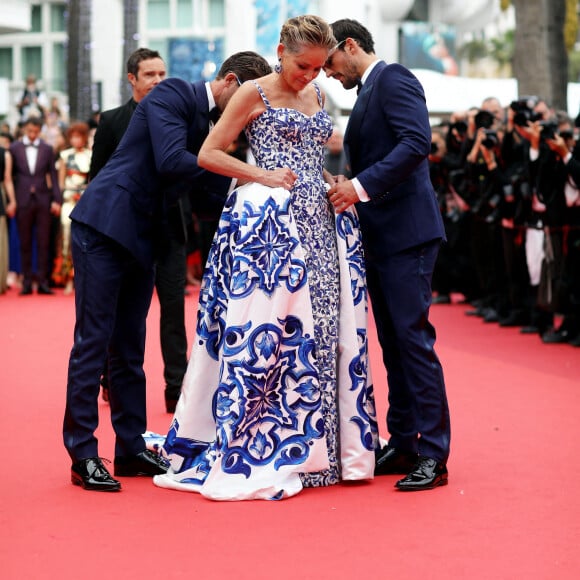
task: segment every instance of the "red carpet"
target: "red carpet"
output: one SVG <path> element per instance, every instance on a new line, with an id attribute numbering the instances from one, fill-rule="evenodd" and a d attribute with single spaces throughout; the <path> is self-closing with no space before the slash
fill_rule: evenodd
<path id="1" fill-rule="evenodd" d="M 7 580 L 58 578 L 91 580 L 104 577 L 130 579 L 168 578 L 209 579 L 384 579 L 393 578 L 456 579 L 576 579 L 580 573 L 580 460 L 580 349 L 565 345 L 543 345 L 537 336 L 521 336 L 517 329 L 504 329 L 464 315 L 465 305 L 434 305 L 431 316 L 438 330 L 438 351 L 445 370 L 452 415 L 452 449 L 449 486 L 428 492 L 405 494 L 394 491 L 395 476 L 378 478 L 369 483 L 310 490 L 283 502 L 214 503 L 199 496 L 157 489 L 148 479 L 123 479 L 123 492 L 116 494 L 89 493 L 69 484 L 69 459 L 62 445 L 61 434 L 68 353 L 72 342 L 73 298 L 64 295 L 19 297 L 14 289 L 0 297 L 0 434 L 4 450 L 0 464 L 0 578 Z M 154 299 L 150 318 L 146 370 L 149 382 L 149 429 L 164 433 L 171 417 L 164 412 L 161 356 L 158 341 L 158 301 Z M 387 394 L 377 346 L 372 344 L 373 377 L 379 396 L 379 425 L 383 427 Z M 101 402 L 100 453 L 112 460 L 113 438 L 106 404 Z M 193 330 L 196 293 L 187 298 L 189 329 Z"/>

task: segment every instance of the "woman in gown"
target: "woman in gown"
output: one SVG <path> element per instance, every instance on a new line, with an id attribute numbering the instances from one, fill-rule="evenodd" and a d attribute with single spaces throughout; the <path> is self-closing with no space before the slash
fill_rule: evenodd
<path id="1" fill-rule="evenodd" d="M 65 294 L 70 294 L 73 289 L 73 269 L 70 238 L 71 234 L 71 225 L 70 214 L 87 186 L 91 159 L 91 151 L 88 147 L 89 129 L 88 125 L 82 122 L 78 122 L 71 125 L 67 131 L 67 138 L 71 147 L 60 152 L 59 159 L 59 184 L 63 193 L 63 201 L 60 217 L 60 242 L 52 276 L 55 283 L 64 287 Z"/>
<path id="2" fill-rule="evenodd" d="M 302 16 L 288 20 L 282 27 L 276 72 L 240 86 L 197 156 L 199 165 L 246 183 L 231 193 L 225 205 L 206 266 L 199 301 L 195 339 L 180 398 L 163 450 L 171 465 L 167 475 L 155 476 L 154 483 L 160 487 L 197 492 L 216 500 L 279 499 L 297 494 L 302 488 L 335 484 L 342 480 L 372 479 L 377 433 L 372 386 L 368 369 L 366 322 L 367 302 L 357 215 L 351 211 L 336 216 L 326 196 L 327 183 L 334 178 L 323 171 L 323 146 L 333 131 L 332 120 L 323 108 L 324 96 L 313 82 L 335 44 L 329 25 L 316 16 Z M 257 165 L 237 160 L 225 150 L 244 128 Z"/>

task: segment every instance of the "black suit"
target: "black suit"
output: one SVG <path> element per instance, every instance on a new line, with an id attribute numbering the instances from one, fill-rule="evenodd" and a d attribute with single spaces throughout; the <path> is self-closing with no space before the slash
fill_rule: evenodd
<path id="1" fill-rule="evenodd" d="M 182 382 L 187 366 L 187 338 L 185 324 L 185 313 L 184 292 L 186 281 L 186 266 L 187 216 L 183 206 L 189 206 L 189 198 L 185 195 L 178 203 L 168 209 L 167 220 L 165 230 L 167 234 L 156 261 L 155 276 L 155 285 L 160 303 L 160 340 L 164 364 L 165 398 L 175 400 L 179 397 Z M 102 113 L 95 135 L 89 176 L 92 180 L 107 162 L 119 144 L 128 126 L 138 103 L 131 99 L 123 105 Z M 106 373 L 103 378 L 103 385 L 108 387 L 108 378 Z"/>
<path id="2" fill-rule="evenodd" d="M 128 126 L 137 104 L 132 98 L 124 104 L 114 109 L 102 112 L 94 139 L 89 176 L 91 181 L 107 162 L 119 144 Z"/>

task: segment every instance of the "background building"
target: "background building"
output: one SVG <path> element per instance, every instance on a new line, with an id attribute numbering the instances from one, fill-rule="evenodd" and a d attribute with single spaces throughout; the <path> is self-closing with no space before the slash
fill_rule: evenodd
<path id="1" fill-rule="evenodd" d="M 303 13 L 315 13 L 330 21 L 344 17 L 361 20 L 375 36 L 377 54 L 388 61 L 398 61 L 411 67 L 450 75 L 427 52 L 437 42 L 443 42 L 458 67 L 456 48 L 461 39 L 486 27 L 499 27 L 506 17 L 499 12 L 499 0 L 367 0 L 188 0 L 139 0 L 137 44 L 159 50 L 168 65 L 169 75 L 191 79 L 212 78 L 224 57 L 238 50 L 256 50 L 274 63 L 280 25 L 288 16 Z M 66 110 L 66 26 L 67 2 L 51 0 L 1 0 L 0 9 L 0 117 L 14 125 L 18 116 L 15 106 L 23 89 L 27 75 L 34 74 L 49 97 L 57 96 Z M 121 85 L 126 82 L 123 58 L 123 0 L 93 0 L 92 5 L 92 65 L 94 108 L 107 109 L 121 104 Z M 355 98 L 354 91 L 347 92 L 335 81 L 329 81 L 321 75 L 320 81 L 327 93 L 331 111 L 338 117 L 348 114 Z M 433 110 L 452 109 L 433 102 Z M 439 89 L 433 89 L 432 100 L 439 99 Z"/>

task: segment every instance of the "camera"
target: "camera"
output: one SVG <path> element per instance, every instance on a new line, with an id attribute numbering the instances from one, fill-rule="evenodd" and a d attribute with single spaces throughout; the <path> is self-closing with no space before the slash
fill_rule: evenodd
<path id="1" fill-rule="evenodd" d="M 465 135 L 467 132 L 468 127 L 466 122 L 464 121 L 455 121 L 457 122 L 451 124 L 449 127 L 450 131 L 451 130 L 455 129 L 459 135 Z"/>
<path id="2" fill-rule="evenodd" d="M 550 139 L 554 139 L 558 132 L 558 125 L 556 122 L 548 121 L 544 121 L 540 122 L 541 128 L 540 139 L 543 140 Z"/>
<path id="3" fill-rule="evenodd" d="M 513 121 L 515 125 L 524 127 L 527 126 L 528 122 L 534 122 L 542 119 L 542 114 L 534 112 L 534 109 L 540 100 L 538 96 L 525 96 L 510 103 L 510 107 L 515 113 Z"/>
<path id="4" fill-rule="evenodd" d="M 484 148 L 488 149 L 492 149 L 499 144 L 499 140 L 498 135 L 496 131 L 489 129 L 485 129 L 485 136 L 481 143 Z"/>
<path id="5" fill-rule="evenodd" d="M 494 123 L 495 119 L 493 114 L 490 112 L 485 110 L 481 110 L 475 115 L 474 119 L 475 125 L 477 129 L 482 128 L 486 129 L 490 129 Z"/>

